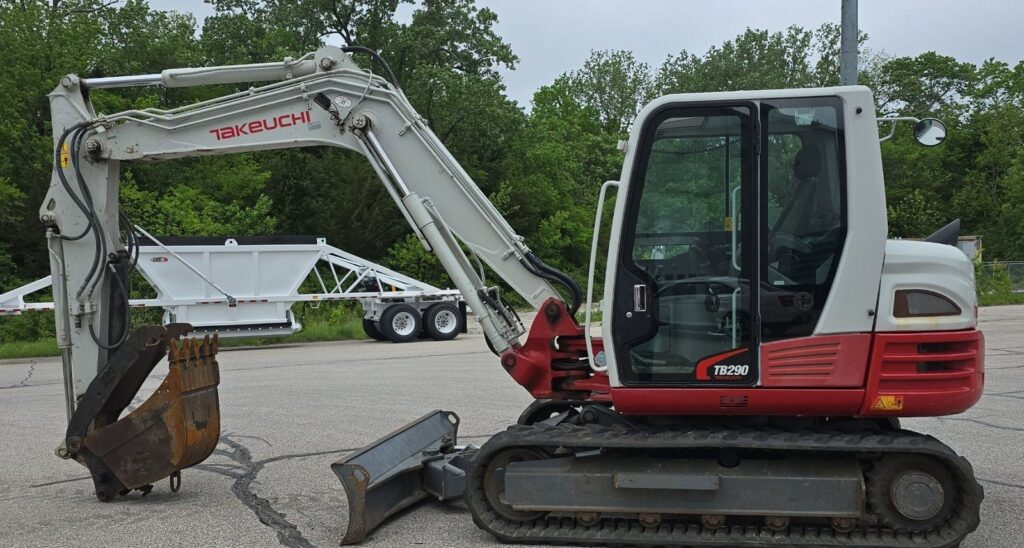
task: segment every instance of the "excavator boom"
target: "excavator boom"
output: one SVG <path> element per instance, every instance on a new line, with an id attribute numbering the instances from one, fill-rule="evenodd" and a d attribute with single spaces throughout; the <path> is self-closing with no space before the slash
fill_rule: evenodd
<path id="1" fill-rule="evenodd" d="M 187 339 L 191 326 L 142 327 L 129 334 L 127 274 L 136 259 L 138 234 L 118 206 L 119 165 L 124 161 L 146 162 L 218 154 L 313 146 L 335 146 L 363 154 L 424 246 L 437 255 L 484 331 L 490 345 L 497 353 L 520 347 L 524 327 L 496 287 L 485 286 L 481 264 L 486 264 L 534 307 L 559 298 L 551 283 L 564 285 L 578 308 L 581 292 L 571 279 L 537 259 L 411 106 L 385 64 L 388 80 L 361 69 L 350 59 L 350 52 L 376 53 L 362 48 L 324 48 L 301 58 L 275 63 L 167 70 L 160 74 L 104 78 L 65 77 L 50 96 L 55 146 L 53 179 L 40 213 L 49 241 L 59 344 L 63 357 L 69 428 L 57 455 L 78 460 L 91 470 L 100 500 L 110 500 L 135 488 L 148 492 L 152 483 L 204 460 L 212 451 L 219 435 L 217 341 Z M 171 110 L 147 109 L 100 115 L 93 111 L 88 90 L 146 85 L 177 87 L 276 80 L 255 89 Z M 168 377 L 148 401 L 121 418 L 146 377 L 170 351 Z M 377 498 L 363 492 L 354 507 L 380 506 Z M 395 511 L 389 503 L 381 516 Z"/>

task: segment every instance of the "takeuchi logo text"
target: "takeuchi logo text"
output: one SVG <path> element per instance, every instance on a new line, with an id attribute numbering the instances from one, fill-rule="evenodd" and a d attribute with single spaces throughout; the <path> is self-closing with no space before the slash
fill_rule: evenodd
<path id="1" fill-rule="evenodd" d="M 310 124 L 310 115 L 308 111 L 303 111 L 298 113 L 286 114 L 271 118 L 255 120 L 239 124 L 220 127 L 209 130 L 210 133 L 214 134 L 217 141 L 235 138 L 244 135 L 249 135 L 278 129 L 292 126 L 303 123 Z"/>

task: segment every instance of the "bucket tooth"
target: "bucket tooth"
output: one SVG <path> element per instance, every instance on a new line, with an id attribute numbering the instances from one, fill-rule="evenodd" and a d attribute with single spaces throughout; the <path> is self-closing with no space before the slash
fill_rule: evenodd
<path id="1" fill-rule="evenodd" d="M 67 431 L 66 444 L 72 456 L 91 471 L 98 499 L 106 501 L 134 489 L 145 489 L 153 483 L 203 461 L 212 453 L 219 439 L 220 423 L 218 394 L 219 372 L 215 349 L 209 349 L 200 360 L 200 343 L 192 339 L 177 340 L 192 330 L 188 324 L 171 324 L 165 327 L 147 326 L 137 329 L 110 359 L 104 372 L 94 379 L 72 417 Z M 149 374 L 165 355 L 168 356 L 168 373 L 156 391 L 137 408 L 121 417 Z"/>

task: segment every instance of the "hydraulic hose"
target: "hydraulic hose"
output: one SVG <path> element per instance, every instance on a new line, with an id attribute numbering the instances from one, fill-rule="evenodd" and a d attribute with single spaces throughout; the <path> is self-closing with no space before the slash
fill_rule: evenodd
<path id="1" fill-rule="evenodd" d="M 90 192 L 81 171 L 80 158 L 81 143 L 86 133 L 96 123 L 84 121 L 73 125 L 64 130 L 58 140 L 54 152 L 54 162 L 58 178 L 65 191 L 87 220 L 86 226 L 79 234 L 72 236 L 59 236 L 66 241 L 78 241 L 93 231 L 96 247 L 91 266 L 76 294 L 77 299 L 88 289 L 91 293 L 103 278 L 105 271 L 102 264 L 106 259 L 106 246 L 105 233 L 97 216 Z M 124 327 L 114 343 L 109 345 L 99 340 L 91 320 L 88 327 L 89 334 L 95 343 L 102 348 L 110 350 L 116 349 L 124 343 L 130 331 L 130 292 L 124 281 L 120 278 L 111 265 L 111 273 L 124 299 Z M 70 135 L 70 140 L 68 144 L 70 163 L 81 194 L 74 190 L 66 175 L 62 164 L 61 153 Z M 135 252 L 130 266 L 135 267 L 138 258 L 137 239 L 130 229 L 131 223 L 122 216 L 121 221 L 129 227 L 127 238 L 129 246 Z"/>
<path id="2" fill-rule="evenodd" d="M 524 266 L 533 271 L 538 275 L 544 278 L 557 282 L 568 290 L 570 294 L 569 312 L 574 316 L 581 306 L 583 301 L 582 290 L 575 280 L 565 273 L 548 265 L 531 252 L 526 254 Z"/>
<path id="3" fill-rule="evenodd" d="M 88 128 L 82 128 L 76 132 L 72 140 L 70 153 L 72 166 L 87 209 L 83 213 L 89 218 L 95 232 L 95 243 L 96 251 L 91 269 L 77 295 L 79 299 L 84 289 L 88 284 L 88 293 L 90 297 L 103 278 L 103 269 L 101 265 L 106 258 L 107 253 L 106 236 L 96 212 L 92 197 L 80 168 L 80 149 L 82 140 Z"/>
<path id="4" fill-rule="evenodd" d="M 394 86 L 396 90 L 400 90 L 401 88 L 398 80 L 389 65 L 377 51 L 364 46 L 353 45 L 351 46 L 345 46 L 340 49 L 347 53 L 364 53 L 369 55 L 382 66 L 387 76 L 388 81 Z"/>
<path id="5" fill-rule="evenodd" d="M 87 213 L 87 208 L 72 189 L 64 173 L 63 167 L 59 167 L 56 171 L 62 186 L 71 198 L 73 202 L 88 218 L 89 222 L 80 234 L 73 236 L 60 235 L 60 239 L 67 241 L 74 241 L 79 240 L 86 236 L 92 228 L 92 222 Z M 54 150 L 54 166 L 61 166 L 61 159 L 60 155 L 68 136 L 73 132 L 80 129 L 84 131 L 84 128 L 89 122 L 81 122 L 66 129 L 61 135 Z"/>

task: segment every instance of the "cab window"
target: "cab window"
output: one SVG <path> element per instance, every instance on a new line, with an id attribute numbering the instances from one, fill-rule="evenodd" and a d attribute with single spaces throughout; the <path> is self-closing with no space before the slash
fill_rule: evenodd
<path id="1" fill-rule="evenodd" d="M 762 237 L 763 247 L 762 279 L 769 287 L 761 290 L 762 341 L 812 335 L 825 303 L 839 262 L 846 233 L 844 182 L 845 166 L 841 103 L 836 97 L 807 99 L 766 101 L 762 104 L 761 115 L 764 129 L 765 160 L 762 173 Z"/>

